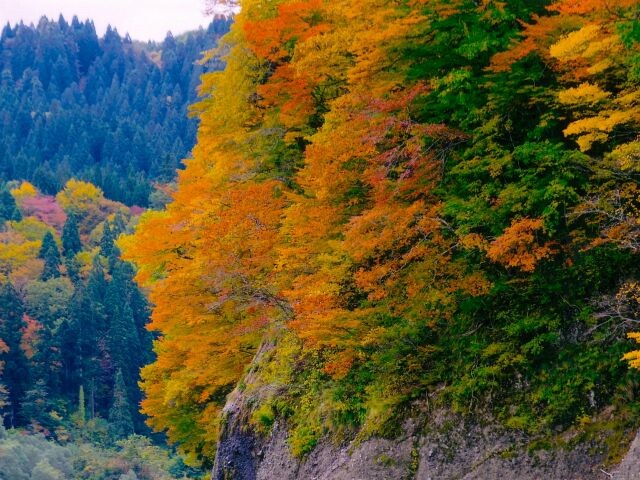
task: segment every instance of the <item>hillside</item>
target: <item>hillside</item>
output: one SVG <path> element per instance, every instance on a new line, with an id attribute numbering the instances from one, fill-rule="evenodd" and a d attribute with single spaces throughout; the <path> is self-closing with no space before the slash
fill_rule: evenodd
<path id="1" fill-rule="evenodd" d="M 188 106 L 196 100 L 199 77 L 203 72 L 222 68 L 219 62 L 198 63 L 203 52 L 214 47 L 219 37 L 228 30 L 231 20 L 226 17 L 216 17 L 207 29 L 188 33 L 175 38 L 170 34 L 161 44 L 135 42 L 110 27 L 103 37 L 99 38 L 92 23 L 74 18 L 69 24 L 62 16 L 57 22 L 44 18 L 36 25 L 6 25 L 0 36 L 0 177 L 5 180 L 28 180 L 48 195 L 57 193 L 70 178 L 81 178 L 101 188 L 109 198 L 131 205 L 147 206 L 153 201 L 154 183 L 172 181 L 184 158 L 188 158 L 195 141 L 197 121 L 187 117 Z"/>
<path id="2" fill-rule="evenodd" d="M 153 361 L 152 342 L 154 335 L 145 329 L 151 311 L 144 293 L 133 282 L 133 266 L 119 259 L 120 252 L 115 242 L 120 235 L 132 232 L 142 210 L 107 199 L 101 190 L 89 183 L 71 179 L 56 196 L 46 195 L 27 182 L 10 182 L 0 189 L 0 419 L 0 478 L 8 480 L 113 479 L 150 480 L 180 478 L 199 478 L 202 471 L 185 465 L 184 458 L 167 447 L 162 436 L 151 433 L 138 409 L 142 394 L 138 384 L 140 368 Z"/>
<path id="3" fill-rule="evenodd" d="M 87 428 L 104 429 L 109 425 L 93 424 L 98 418 L 107 419 L 113 417 L 114 385 L 118 380 L 128 399 L 123 405 L 127 421 L 124 428 L 130 433 L 147 431 L 136 406 L 141 396 L 137 385 L 139 368 L 152 360 L 151 345 L 152 335 L 144 329 L 149 314 L 147 301 L 132 281 L 133 271 L 130 265 L 117 259 L 119 252 L 113 240 L 130 229 L 136 215 L 126 206 L 106 199 L 98 187 L 71 179 L 56 197 L 44 195 L 26 182 L 2 193 L 3 211 L 10 213 L 2 219 L 0 238 L 0 273 L 2 281 L 0 292 L 0 336 L 3 348 L 0 357 L 4 370 L 0 385 L 1 392 L 0 412 L 7 427 L 26 427 L 33 431 L 64 439 L 72 426 L 89 421 Z M 79 397 L 84 397 L 86 409 L 80 421 L 75 416 L 83 402 Z"/>
<path id="4" fill-rule="evenodd" d="M 163 435 L 153 435 L 140 411 L 139 369 L 155 359 L 151 345 L 156 335 L 146 329 L 151 309 L 144 291 L 133 282 L 134 266 L 122 260 L 116 242 L 120 235 L 131 233 L 145 206 L 158 208 L 168 201 L 176 173 L 194 145 L 198 119 L 188 118 L 188 106 L 195 100 L 201 73 L 220 69 L 223 65 L 217 58 L 198 63 L 228 29 L 232 19 L 217 16 L 207 29 L 171 36 L 159 44 L 137 42 L 111 28 L 99 39 L 92 22 L 60 19 L 55 22 L 44 18 L 36 25 L 6 25 L 0 37 L 0 477 L 4 479 L 117 478 L 199 478 L 202 470 L 184 465 L 184 458 L 167 446 Z"/>
<path id="5" fill-rule="evenodd" d="M 638 374 L 623 358 L 638 361 L 628 334 L 638 327 L 638 126 L 640 122 L 639 1 L 425 1 L 407 2 L 298 0 L 269 2 L 245 0 L 230 33 L 223 40 L 226 69 L 202 75 L 198 141 L 167 210 L 144 214 L 134 234 L 120 241 L 124 258 L 137 264 L 137 281 L 149 289 L 153 308 L 150 327 L 161 335 L 155 343 L 156 361 L 142 369 L 143 410 L 154 430 L 163 431 L 186 452 L 216 466 L 217 478 L 254 478 L 263 463 L 274 462 L 271 475 L 287 478 L 281 449 L 271 458 L 263 447 L 279 439 L 290 456 L 311 467 L 328 445 L 359 445 L 373 438 L 405 438 L 407 422 L 428 427 L 436 410 L 483 425 L 486 421 L 509 438 L 519 438 L 521 451 L 500 450 L 500 458 L 567 445 L 589 445 L 585 470 L 555 470 L 557 478 L 594 478 L 622 457 L 638 425 Z M 500 468 L 517 476 L 519 462 L 505 463 Z M 425 438 L 427 430 L 416 430 L 411 438 Z"/>
<path id="6" fill-rule="evenodd" d="M 0 317 L 0 465 L 25 478 L 197 478 L 207 468 L 214 480 L 491 479 L 509 480 L 635 478 L 640 462 L 640 129 L 640 0 L 331 0 L 209 0 L 210 11 L 239 13 L 233 19 L 217 18 L 207 30 L 168 38 L 161 44 L 141 44 L 110 30 L 99 40 L 91 22 L 43 20 L 38 26 L 7 26 L 0 39 Z M 16 462 L 19 450 L 32 453 Z"/>

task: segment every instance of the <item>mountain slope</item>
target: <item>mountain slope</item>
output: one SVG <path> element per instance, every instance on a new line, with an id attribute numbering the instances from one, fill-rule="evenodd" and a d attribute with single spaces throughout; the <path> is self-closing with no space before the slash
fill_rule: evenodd
<path id="1" fill-rule="evenodd" d="M 186 34 L 177 39 L 170 35 L 160 44 L 141 44 L 121 35 L 110 27 L 103 38 L 99 38 L 91 21 L 81 22 L 75 17 L 69 24 L 63 18 L 53 21 L 43 18 L 37 26 L 5 25 L 0 38 L 0 176 L 5 180 L 29 180 L 46 193 L 55 194 L 72 177 L 88 180 L 100 187 L 109 198 L 133 205 L 148 206 L 154 181 L 165 182 L 173 180 L 175 171 L 194 146 L 197 122 L 187 118 L 188 105 L 195 100 L 199 76 L 205 71 L 222 68 L 220 63 L 197 64 L 203 52 L 214 47 L 218 38 L 228 30 L 232 19 L 217 17 L 207 29 Z"/>
<path id="2" fill-rule="evenodd" d="M 407 2 L 306 0 L 269 2 L 246 0 L 224 44 L 226 70 L 202 76 L 202 101 L 194 107 L 201 121 L 194 157 L 180 175 L 177 190 L 165 211 L 146 214 L 135 233 L 122 242 L 126 258 L 138 264 L 138 281 L 149 288 L 154 307 L 151 326 L 163 335 L 155 344 L 158 360 L 143 370 L 144 408 L 152 425 L 195 456 L 211 462 L 227 429 L 236 391 L 247 398 L 238 423 L 268 438 L 275 425 L 286 424 L 288 447 L 294 457 L 303 458 L 328 439 L 338 444 L 397 435 L 418 404 L 445 406 L 454 413 L 495 420 L 500 427 L 535 442 L 554 442 L 559 432 L 610 443 L 605 461 L 614 463 L 620 458 L 622 441 L 638 424 L 638 374 L 621 359 L 633 346 L 627 336 L 638 318 L 638 126 L 640 122 L 638 1 L 425 1 Z"/>

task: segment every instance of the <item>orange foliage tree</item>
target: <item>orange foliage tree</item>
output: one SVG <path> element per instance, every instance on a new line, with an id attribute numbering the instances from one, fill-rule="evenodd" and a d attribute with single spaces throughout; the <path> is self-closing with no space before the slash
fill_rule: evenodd
<path id="1" fill-rule="evenodd" d="M 143 370 L 144 410 L 151 425 L 195 455 L 212 458 L 220 428 L 221 409 L 229 392 L 240 382 L 262 343 L 274 345 L 274 366 L 299 381 L 290 418 L 294 451 L 304 454 L 306 446 L 295 439 L 318 437 L 325 426 L 352 417 L 368 432 L 387 419 L 421 381 L 438 349 L 438 337 L 470 303 L 479 310 L 498 276 L 503 288 L 513 276 L 526 277 L 565 252 L 555 239 L 566 234 L 564 208 L 576 198 L 573 169 L 587 156 L 548 142 L 499 143 L 502 118 L 475 127 L 486 157 L 472 150 L 464 160 L 457 155 L 472 136 L 449 125 L 448 117 L 462 116 L 446 103 L 470 94 L 459 87 L 476 74 L 470 60 L 483 58 L 495 76 L 509 72 L 513 64 L 535 54 L 549 65 L 560 83 L 549 102 L 566 115 L 566 143 L 575 142 L 585 152 L 596 144 L 609 142 L 619 128 L 636 124 L 636 100 L 627 86 L 612 91 L 603 75 L 625 56 L 622 37 L 611 26 L 632 2 L 558 1 L 522 27 L 521 37 L 508 51 L 492 57 L 484 37 L 457 50 L 457 61 L 469 63 L 429 70 L 424 63 L 439 64 L 448 46 L 437 45 L 441 56 L 412 62 L 406 49 L 425 49 L 436 34 L 430 24 L 440 22 L 446 39 L 450 29 L 465 29 L 471 18 L 486 27 L 514 25 L 504 2 L 391 2 L 380 0 L 281 0 L 270 2 L 248 0 L 219 51 L 227 59 L 226 71 L 202 76 L 201 100 L 192 110 L 201 120 L 196 148 L 165 211 L 145 214 L 135 234 L 120 241 L 126 259 L 138 264 L 138 280 L 149 288 L 154 308 L 150 329 L 160 332 L 155 345 L 157 360 Z M 444 191 L 449 174 L 463 178 L 466 169 L 479 177 L 477 198 L 460 200 L 461 209 Z M 500 357 L 504 365 L 492 365 L 483 371 L 489 386 L 526 357 L 522 352 Z M 535 328 L 543 333 L 521 350 L 537 355 L 555 340 L 551 321 Z M 360 405 L 343 399 L 355 390 L 348 379 L 364 365 L 377 372 L 357 394 Z M 499 332 L 531 331 L 517 311 L 512 323 Z M 486 348 L 482 363 L 508 345 L 497 341 Z M 463 216 L 494 220 L 496 225 L 464 225 Z M 440 120 L 431 120 L 425 102 L 439 103 Z M 627 142 L 618 158 L 635 155 L 633 142 Z M 480 205 L 481 212 L 451 212 Z M 486 114 L 478 105 L 469 116 Z M 482 81 L 482 88 L 491 89 L 491 81 Z M 414 70 L 428 71 L 421 80 Z"/>
<path id="2" fill-rule="evenodd" d="M 215 443 L 218 417 L 226 394 L 235 386 L 267 332 L 286 327 L 299 338 L 305 355 L 322 355 L 323 371 L 335 378 L 343 378 L 356 362 L 366 360 L 366 351 L 385 343 L 384 315 L 408 316 L 411 330 L 430 328 L 453 311 L 456 293 L 483 294 L 491 284 L 479 274 L 467 275 L 463 264 L 452 260 L 456 242 L 439 216 L 440 204 L 432 189 L 442 177 L 443 163 L 453 145 L 465 141 L 465 135 L 440 124 L 422 124 L 414 119 L 412 104 L 429 89 L 419 82 L 404 84 L 405 72 L 394 49 L 407 42 L 422 18 L 380 0 L 327 2 L 311 1 L 246 2 L 223 48 L 228 62 L 225 74 L 205 74 L 201 88 L 204 99 L 193 109 L 201 118 L 198 145 L 181 176 L 172 202 L 164 212 L 146 214 L 134 235 L 121 241 L 125 257 L 139 265 L 138 280 L 148 286 L 155 307 L 150 328 L 162 334 L 156 342 L 157 361 L 143 370 L 144 412 L 150 415 L 150 424 L 193 453 L 211 457 Z M 367 297 L 367 306 L 355 307 L 356 296 Z M 418 370 L 421 360 L 416 357 L 412 367 Z"/>

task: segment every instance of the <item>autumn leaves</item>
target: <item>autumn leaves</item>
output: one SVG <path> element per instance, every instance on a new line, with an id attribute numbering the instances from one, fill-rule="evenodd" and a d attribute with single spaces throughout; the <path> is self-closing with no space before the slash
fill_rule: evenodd
<path id="1" fill-rule="evenodd" d="M 151 327 L 162 334 L 156 342 L 157 361 L 143 370 L 144 409 L 153 425 L 196 456 L 212 457 L 219 428 L 219 415 L 227 393 L 240 382 L 260 343 L 268 338 L 286 336 L 271 360 L 287 373 L 288 395 L 272 406 L 288 417 L 299 453 L 327 428 L 346 422 L 370 430 L 393 416 L 397 407 L 431 383 L 452 381 L 451 395 L 477 395 L 498 388 L 501 376 L 529 368 L 527 360 L 554 351 L 562 322 L 552 300 L 540 303 L 540 312 L 530 314 L 521 336 L 516 326 L 532 292 L 547 296 L 534 274 L 545 261 L 560 273 L 571 240 L 565 214 L 585 191 L 587 156 L 573 150 L 572 138 L 585 153 L 595 145 L 614 145 L 610 158 L 628 159 L 637 149 L 634 142 L 617 143 L 620 128 L 637 123 L 638 105 L 632 80 L 621 86 L 613 81 L 630 66 L 620 19 L 604 8 L 606 2 L 557 2 L 544 14 L 514 1 L 512 12 L 501 2 L 389 2 L 380 0 L 296 1 L 264 2 L 248 0 L 221 50 L 227 57 L 226 71 L 203 76 L 202 102 L 194 107 L 201 120 L 198 144 L 166 211 L 146 214 L 135 235 L 121 241 L 126 257 L 139 265 L 138 279 L 149 287 L 155 307 Z M 509 73 L 516 62 L 534 56 L 558 69 L 540 75 L 558 91 L 536 92 L 527 77 Z M 532 118 L 517 118 L 525 127 L 513 132 L 500 106 L 533 89 L 539 97 L 526 104 Z M 502 50 L 518 32 L 515 14 L 532 14 L 519 40 Z M 471 375 L 464 366 L 456 379 L 446 365 L 458 361 L 480 366 Z M 563 140 L 557 137 L 558 110 L 566 115 Z M 507 344 L 499 339 L 506 332 L 513 337 Z M 506 361 L 494 362 L 497 350 Z M 511 292 L 508 301 L 498 290 Z M 276 381 L 266 373 L 263 382 Z"/>

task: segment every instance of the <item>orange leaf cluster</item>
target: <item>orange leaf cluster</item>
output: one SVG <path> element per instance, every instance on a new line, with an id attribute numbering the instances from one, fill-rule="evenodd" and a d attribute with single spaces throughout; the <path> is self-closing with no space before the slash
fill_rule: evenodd
<path id="1" fill-rule="evenodd" d="M 36 348 L 39 338 L 38 332 L 44 327 L 36 320 L 25 314 L 23 318 L 25 325 L 22 329 L 22 336 L 20 346 L 25 353 L 26 357 L 29 359 L 33 358 L 36 352 Z"/>
<path id="2" fill-rule="evenodd" d="M 555 249 L 552 243 L 544 241 L 543 223 L 542 219 L 523 218 L 518 220 L 514 220 L 501 236 L 494 240 L 487 248 L 487 256 L 493 261 L 512 268 L 516 268 L 524 272 L 530 272 L 534 271 L 538 262 L 554 253 Z"/>

